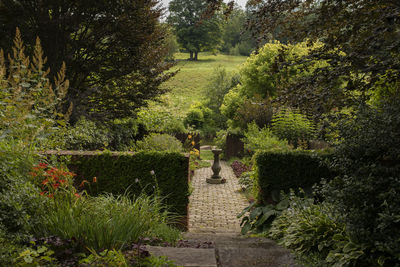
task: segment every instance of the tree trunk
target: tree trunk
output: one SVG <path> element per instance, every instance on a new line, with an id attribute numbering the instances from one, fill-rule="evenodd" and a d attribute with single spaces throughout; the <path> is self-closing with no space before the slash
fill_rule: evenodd
<path id="1" fill-rule="evenodd" d="M 192 61 L 193 59 L 193 51 L 190 51 L 190 56 L 189 60 Z"/>
<path id="2" fill-rule="evenodd" d="M 194 60 L 197 61 L 198 59 L 198 52 L 196 50 Z"/>

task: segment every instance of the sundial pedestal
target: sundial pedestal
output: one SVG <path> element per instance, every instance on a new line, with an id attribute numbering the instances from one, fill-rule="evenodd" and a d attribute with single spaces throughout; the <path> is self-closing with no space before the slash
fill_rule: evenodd
<path id="1" fill-rule="evenodd" d="M 214 162 L 211 168 L 213 172 L 213 174 L 211 177 L 206 179 L 206 182 L 210 184 L 221 184 L 226 182 L 226 180 L 222 178 L 219 174 L 221 167 L 220 163 L 219 156 L 222 152 L 222 149 L 212 149 L 212 151 L 214 155 Z"/>

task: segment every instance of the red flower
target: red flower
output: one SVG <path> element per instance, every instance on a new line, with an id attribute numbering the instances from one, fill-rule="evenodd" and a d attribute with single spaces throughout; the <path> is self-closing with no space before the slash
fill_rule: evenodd
<path id="1" fill-rule="evenodd" d="M 42 196 L 46 194 L 45 193 L 47 192 L 44 191 L 40 192 L 40 196 L 41 194 Z"/>
<path id="2" fill-rule="evenodd" d="M 54 194 L 51 194 L 47 196 L 50 198 L 54 198 Z"/>
<path id="3" fill-rule="evenodd" d="M 76 193 L 74 193 L 75 197 L 80 198 L 82 196 L 80 194 Z"/>
<path id="4" fill-rule="evenodd" d="M 48 164 L 44 163 L 39 163 L 38 167 L 39 166 L 41 168 L 45 168 L 49 165 Z"/>
<path id="5" fill-rule="evenodd" d="M 48 179 L 46 179 L 42 181 L 43 186 L 44 185 L 48 184 L 49 180 L 48 182 Z"/>
<path id="6" fill-rule="evenodd" d="M 58 183 L 57 183 L 53 185 L 53 188 L 56 189 L 61 185 Z"/>
<path id="7" fill-rule="evenodd" d="M 93 183 L 96 183 L 97 181 L 97 177 L 93 177 Z"/>
<path id="8" fill-rule="evenodd" d="M 59 181 L 62 185 L 65 184 L 66 181 L 63 179 L 59 180 Z"/>

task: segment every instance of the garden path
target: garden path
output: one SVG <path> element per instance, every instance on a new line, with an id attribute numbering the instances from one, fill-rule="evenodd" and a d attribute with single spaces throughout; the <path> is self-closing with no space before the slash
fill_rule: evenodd
<path id="1" fill-rule="evenodd" d="M 240 235 L 240 220 L 237 216 L 248 204 L 244 196 L 238 192 L 240 187 L 231 167 L 225 162 L 221 160 L 221 176 L 227 180 L 225 184 L 207 184 L 205 180 L 213 175 L 210 167 L 196 170 L 192 180 L 193 191 L 190 197 L 189 210 L 189 231 L 184 234 L 182 244 L 192 244 L 191 246 L 170 248 L 160 247 L 149 247 L 150 254 L 158 256 L 166 256 L 180 266 L 215 267 L 298 267 L 289 251 L 280 247 L 273 241 L 263 237 L 254 238 Z"/>
<path id="2" fill-rule="evenodd" d="M 231 168 L 225 161 L 221 161 L 221 170 L 220 175 L 227 180 L 225 184 L 210 184 L 206 183 L 206 178 L 211 178 L 212 172 L 210 167 L 196 170 L 192 180 L 193 191 L 190 197 L 189 204 L 189 232 L 198 233 L 240 233 L 240 220 L 236 216 L 249 204 L 244 196 L 239 192 L 240 188 L 238 181 Z"/>

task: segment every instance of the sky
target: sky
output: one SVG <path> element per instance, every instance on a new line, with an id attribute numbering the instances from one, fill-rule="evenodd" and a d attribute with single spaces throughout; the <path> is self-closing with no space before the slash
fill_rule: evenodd
<path id="1" fill-rule="evenodd" d="M 246 5 L 247 0 L 234 0 L 236 3 L 244 9 L 245 7 L 245 3 Z M 165 7 L 168 7 L 168 3 L 172 0 L 162 0 L 162 4 L 163 3 Z M 224 0 L 224 2 L 229 2 L 229 0 Z"/>

